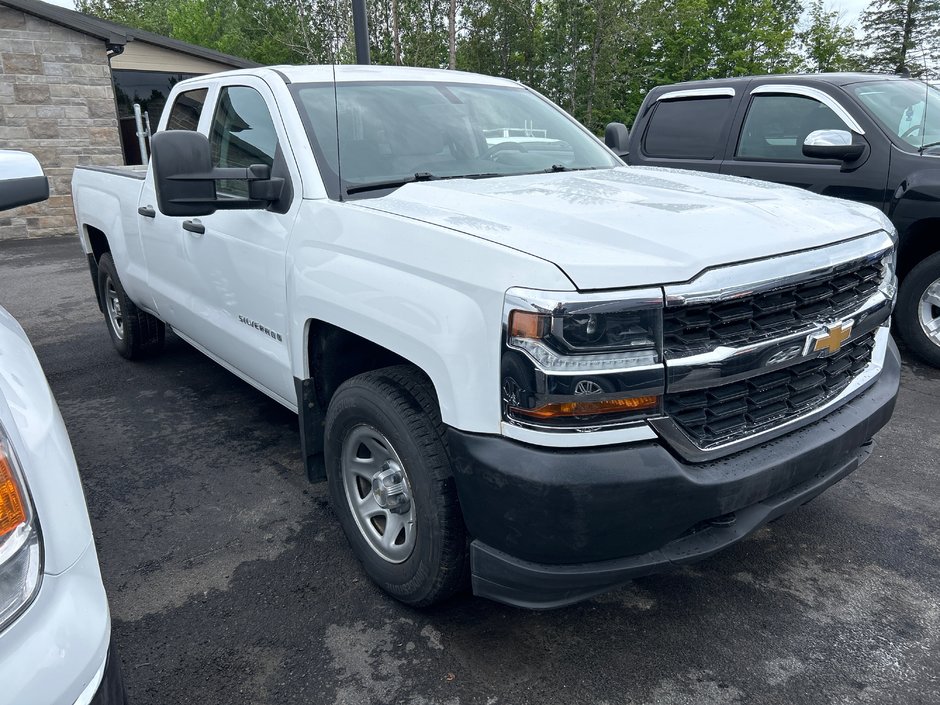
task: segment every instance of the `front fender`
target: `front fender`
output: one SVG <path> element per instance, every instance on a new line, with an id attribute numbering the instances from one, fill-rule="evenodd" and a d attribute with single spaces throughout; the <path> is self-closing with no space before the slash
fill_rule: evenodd
<path id="1" fill-rule="evenodd" d="M 311 228 L 293 236 L 288 263 L 288 298 L 290 309 L 293 376 L 304 379 L 310 375 L 305 336 L 308 320 L 319 319 L 360 336 L 405 358 L 423 370 L 434 384 L 444 422 L 461 430 L 498 434 L 500 417 L 499 368 L 504 293 L 509 287 L 521 285 L 552 290 L 572 291 L 571 282 L 552 264 L 487 241 L 416 221 L 361 208 L 352 203 L 310 201 L 305 203 L 297 226 Z"/>
<path id="2" fill-rule="evenodd" d="M 910 173 L 896 188 L 889 201 L 887 214 L 900 233 L 904 233 L 915 223 L 927 218 L 940 218 L 940 162 L 937 167 L 923 169 Z"/>

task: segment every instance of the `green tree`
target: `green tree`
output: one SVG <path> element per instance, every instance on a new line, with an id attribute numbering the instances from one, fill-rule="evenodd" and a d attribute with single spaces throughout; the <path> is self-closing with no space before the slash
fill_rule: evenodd
<path id="1" fill-rule="evenodd" d="M 796 70 L 799 65 L 799 57 L 796 50 L 796 28 L 803 9 L 800 0 L 712 0 L 711 9 L 714 23 L 714 37 L 713 44 L 714 58 L 713 77 L 723 77 L 769 73 L 783 73 Z"/>
<path id="2" fill-rule="evenodd" d="M 907 69 L 915 76 L 924 74 L 924 64 L 936 59 L 940 51 L 940 0 L 873 0 L 862 16 L 861 24 L 866 36 L 864 42 L 868 56 L 867 65 L 870 70 L 892 73 Z"/>
<path id="3" fill-rule="evenodd" d="M 805 70 L 812 72 L 846 71 L 859 69 L 860 60 L 854 51 L 856 40 L 853 26 L 842 23 L 840 13 L 827 9 L 824 0 L 813 0 L 808 10 L 808 23 L 798 35 L 805 57 Z"/>

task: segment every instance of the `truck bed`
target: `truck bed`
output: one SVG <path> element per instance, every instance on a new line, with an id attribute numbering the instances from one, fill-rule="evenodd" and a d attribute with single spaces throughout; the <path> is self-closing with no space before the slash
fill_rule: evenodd
<path id="1" fill-rule="evenodd" d="M 75 167 L 77 169 L 100 172 L 122 176 L 139 180 L 144 180 L 147 172 L 147 165 L 110 166 L 80 165 Z"/>

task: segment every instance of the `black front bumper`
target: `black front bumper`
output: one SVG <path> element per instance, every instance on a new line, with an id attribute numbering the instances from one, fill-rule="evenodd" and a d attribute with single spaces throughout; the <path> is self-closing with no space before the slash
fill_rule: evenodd
<path id="1" fill-rule="evenodd" d="M 880 377 L 867 391 L 819 421 L 768 443 L 712 462 L 689 465 L 658 442 L 573 450 L 530 446 L 503 438 L 450 430 L 449 439 L 461 508 L 470 534 L 473 593 L 509 604 L 533 608 L 552 608 L 579 601 L 639 576 L 708 557 L 774 519 L 803 504 L 857 468 L 871 453 L 871 437 L 889 421 L 899 388 L 900 358 L 892 341 Z"/>

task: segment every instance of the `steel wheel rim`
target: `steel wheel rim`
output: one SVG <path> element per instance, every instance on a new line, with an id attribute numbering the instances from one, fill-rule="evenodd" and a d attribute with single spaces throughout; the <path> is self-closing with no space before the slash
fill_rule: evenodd
<path id="1" fill-rule="evenodd" d="M 119 297 L 110 275 L 106 280 L 105 291 L 106 307 L 110 323 L 112 328 L 119 339 L 123 340 L 123 314 Z"/>
<path id="2" fill-rule="evenodd" d="M 933 344 L 940 347 L 940 279 L 937 279 L 928 286 L 921 297 L 918 309 L 920 325 L 924 333 Z"/>
<path id="3" fill-rule="evenodd" d="M 414 549 L 416 529 L 414 504 L 410 481 L 398 454 L 385 436 L 371 426 L 360 424 L 350 430 L 343 442 L 341 464 L 344 491 L 350 511 L 360 532 L 374 552 L 388 563 L 401 563 L 408 559 Z M 376 490 L 376 480 L 390 477 L 389 473 L 400 474 L 401 482 L 394 485 L 396 494 L 383 497 L 381 489 Z M 403 502 L 402 497 L 407 497 L 407 511 L 390 507 L 392 501 Z M 401 492 L 396 492 L 401 484 Z"/>

